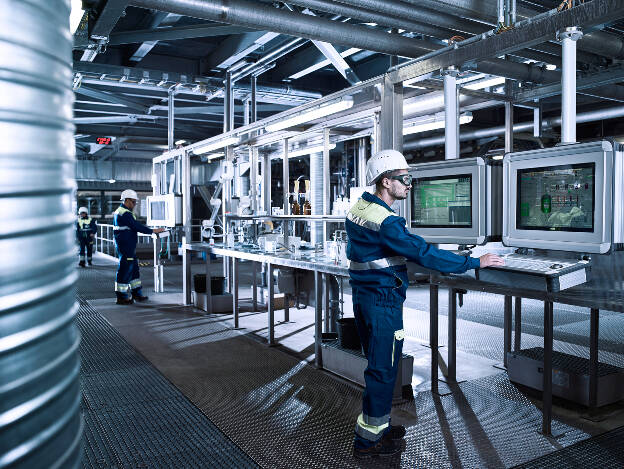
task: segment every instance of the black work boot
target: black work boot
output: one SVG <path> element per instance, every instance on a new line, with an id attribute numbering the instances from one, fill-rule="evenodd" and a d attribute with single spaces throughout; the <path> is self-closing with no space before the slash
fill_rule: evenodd
<path id="1" fill-rule="evenodd" d="M 82 260 L 79 262 L 79 266 L 84 268 L 86 267 L 85 262 L 86 261 Z"/>
<path id="2" fill-rule="evenodd" d="M 353 456 L 357 459 L 366 459 L 374 457 L 386 457 L 391 456 L 400 452 L 402 448 L 398 442 L 390 438 L 383 437 L 374 446 L 367 448 L 353 448 Z"/>
<path id="3" fill-rule="evenodd" d="M 92 264 L 92 260 L 88 260 L 88 265 L 91 266 Z"/>
<path id="4" fill-rule="evenodd" d="M 131 305 L 134 303 L 133 299 L 124 297 L 122 296 L 117 296 L 117 299 L 116 304 L 125 305 Z"/>
<path id="5" fill-rule="evenodd" d="M 132 297 L 135 301 L 140 302 L 144 302 L 148 300 L 148 296 L 143 295 L 141 289 L 136 289 L 138 290 L 133 290 L 132 295 Z"/>

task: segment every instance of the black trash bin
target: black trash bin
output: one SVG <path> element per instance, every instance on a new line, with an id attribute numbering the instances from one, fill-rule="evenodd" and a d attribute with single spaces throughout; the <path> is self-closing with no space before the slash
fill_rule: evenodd
<path id="1" fill-rule="evenodd" d="M 342 318 L 337 320 L 339 342 L 341 347 L 351 349 L 357 350 L 361 350 L 361 344 L 356 325 L 355 318 L 350 317 L 348 318 Z"/>
<path id="2" fill-rule="evenodd" d="M 224 294 L 225 290 L 225 277 L 219 276 L 211 276 L 211 295 L 220 295 Z M 206 274 L 194 274 L 193 277 L 194 290 L 198 293 L 206 293 Z"/>

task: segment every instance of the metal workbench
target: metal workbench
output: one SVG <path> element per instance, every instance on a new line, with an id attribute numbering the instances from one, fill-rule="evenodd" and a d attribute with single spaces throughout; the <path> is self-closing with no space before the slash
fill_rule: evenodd
<path id="1" fill-rule="evenodd" d="M 590 322 L 589 395 L 590 409 L 596 406 L 598 375 L 598 343 L 599 313 L 600 309 L 624 313 L 624 294 L 621 290 L 605 289 L 605 279 L 597 276 L 589 282 L 560 292 L 552 292 L 532 290 L 520 287 L 512 287 L 497 285 L 477 280 L 473 274 L 452 275 L 432 274 L 430 278 L 430 344 L 432 351 L 431 375 L 432 391 L 438 393 L 438 291 L 440 286 L 449 288 L 447 380 L 456 383 L 456 333 L 457 297 L 460 292 L 470 290 L 503 295 L 505 299 L 504 304 L 504 365 L 507 366 L 507 353 L 511 351 L 512 298 L 516 297 L 515 317 L 514 350 L 520 351 L 521 325 L 521 298 L 535 299 L 544 302 L 544 353 L 542 434 L 551 436 L 552 400 L 553 309 L 553 303 L 559 303 L 590 308 Z"/>
<path id="2" fill-rule="evenodd" d="M 209 277 L 210 254 L 220 255 L 232 262 L 230 270 L 232 281 L 232 286 L 234 327 L 239 328 L 238 281 L 238 260 L 247 260 L 256 263 L 263 263 L 267 265 L 268 289 L 267 311 L 268 315 L 268 330 L 267 341 L 268 345 L 275 345 L 274 333 L 275 321 L 273 268 L 278 267 L 287 267 L 305 270 L 314 272 L 315 286 L 315 363 L 318 368 L 322 368 L 322 341 L 323 311 L 328 324 L 329 312 L 328 275 L 349 276 L 348 267 L 337 264 L 323 252 L 303 251 L 296 255 L 287 251 L 282 253 L 266 253 L 258 248 L 236 242 L 231 248 L 223 244 L 193 243 L 186 246 L 187 250 L 193 251 L 206 252 L 206 285 L 210 286 Z M 284 300 L 284 320 L 289 321 L 289 309 L 288 298 Z M 256 306 L 255 286 L 254 288 L 254 310 Z M 208 307 L 210 312 L 210 295 L 208 295 Z"/>

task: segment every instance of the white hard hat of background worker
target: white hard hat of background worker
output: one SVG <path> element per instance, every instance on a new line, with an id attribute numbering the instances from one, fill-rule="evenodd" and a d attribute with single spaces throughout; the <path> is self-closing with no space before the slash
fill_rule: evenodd
<path id="1" fill-rule="evenodd" d="M 84 214 L 88 214 L 88 209 L 85 207 L 80 207 L 78 211 L 79 216 L 80 215 L 84 213 Z"/>
<path id="2" fill-rule="evenodd" d="M 366 181 L 367 185 L 372 185 L 384 174 L 390 171 L 409 169 L 409 166 L 405 158 L 402 153 L 396 150 L 382 150 L 371 157 L 366 164 Z"/>
<path id="3" fill-rule="evenodd" d="M 130 189 L 126 189 L 121 193 L 121 197 L 120 199 L 121 201 L 125 201 L 127 199 L 138 200 L 138 196 L 136 192 L 134 190 Z"/>

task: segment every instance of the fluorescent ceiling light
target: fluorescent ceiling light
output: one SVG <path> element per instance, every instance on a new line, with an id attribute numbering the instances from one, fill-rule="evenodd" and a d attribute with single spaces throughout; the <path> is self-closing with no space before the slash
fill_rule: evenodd
<path id="1" fill-rule="evenodd" d="M 319 153 L 324 151 L 324 145 L 316 145 L 318 146 L 313 146 L 300 149 L 293 151 L 289 151 L 288 155 L 290 159 L 291 158 L 308 155 L 315 153 Z M 329 150 L 336 148 L 336 144 L 329 144 Z"/>
<path id="2" fill-rule="evenodd" d="M 436 114 L 433 118 L 422 119 L 403 126 L 403 135 L 407 135 L 445 128 L 444 114 L 442 113 L 440 118 L 440 114 Z M 463 124 L 470 123 L 473 118 L 471 113 L 464 113 L 460 115 L 459 121 L 460 125 Z"/>
<path id="3" fill-rule="evenodd" d="M 479 90 L 484 89 L 490 87 L 497 86 L 501 85 L 505 83 L 505 77 L 494 77 L 486 80 L 468 84 L 462 87 L 471 90 Z"/>
<path id="4" fill-rule="evenodd" d="M 70 23 L 70 31 L 73 35 L 79 26 L 83 16 L 84 12 L 82 9 L 82 0 L 71 0 L 71 9 L 69 21 Z"/>
<path id="5" fill-rule="evenodd" d="M 494 160 L 502 160 L 504 157 L 504 155 L 496 155 L 491 158 Z"/>
<path id="6" fill-rule="evenodd" d="M 108 182 L 112 184 L 116 182 L 116 180 L 114 179 L 109 179 Z"/>
<path id="7" fill-rule="evenodd" d="M 217 153 L 213 153 L 206 156 L 209 161 L 220 158 L 225 156 L 225 153 L 221 152 Z"/>
<path id="8" fill-rule="evenodd" d="M 546 69 L 550 71 L 556 70 L 557 66 L 553 64 L 546 64 Z"/>
<path id="9" fill-rule="evenodd" d="M 209 143 L 204 145 L 201 145 L 192 149 L 193 153 L 197 155 L 211 152 L 211 151 L 223 148 L 230 145 L 238 144 L 240 140 L 239 137 L 230 137 L 223 140 L 216 142 Z"/>
<path id="10" fill-rule="evenodd" d="M 344 99 L 339 101 L 308 111 L 276 123 L 267 125 L 266 128 L 267 132 L 272 132 L 284 129 L 323 117 L 351 108 L 353 105 L 353 100 L 349 99 Z"/>
<path id="11" fill-rule="evenodd" d="M 325 67 L 331 64 L 331 62 L 329 59 L 325 59 L 302 70 L 288 77 L 291 79 L 297 79 L 309 74 L 315 71 Z M 340 56 L 344 58 L 348 57 L 362 50 L 358 48 L 350 48 L 340 53 Z"/>
<path id="12" fill-rule="evenodd" d="M 183 139 L 182 139 L 175 141 L 175 145 L 183 145 L 188 142 L 187 141 Z"/>

